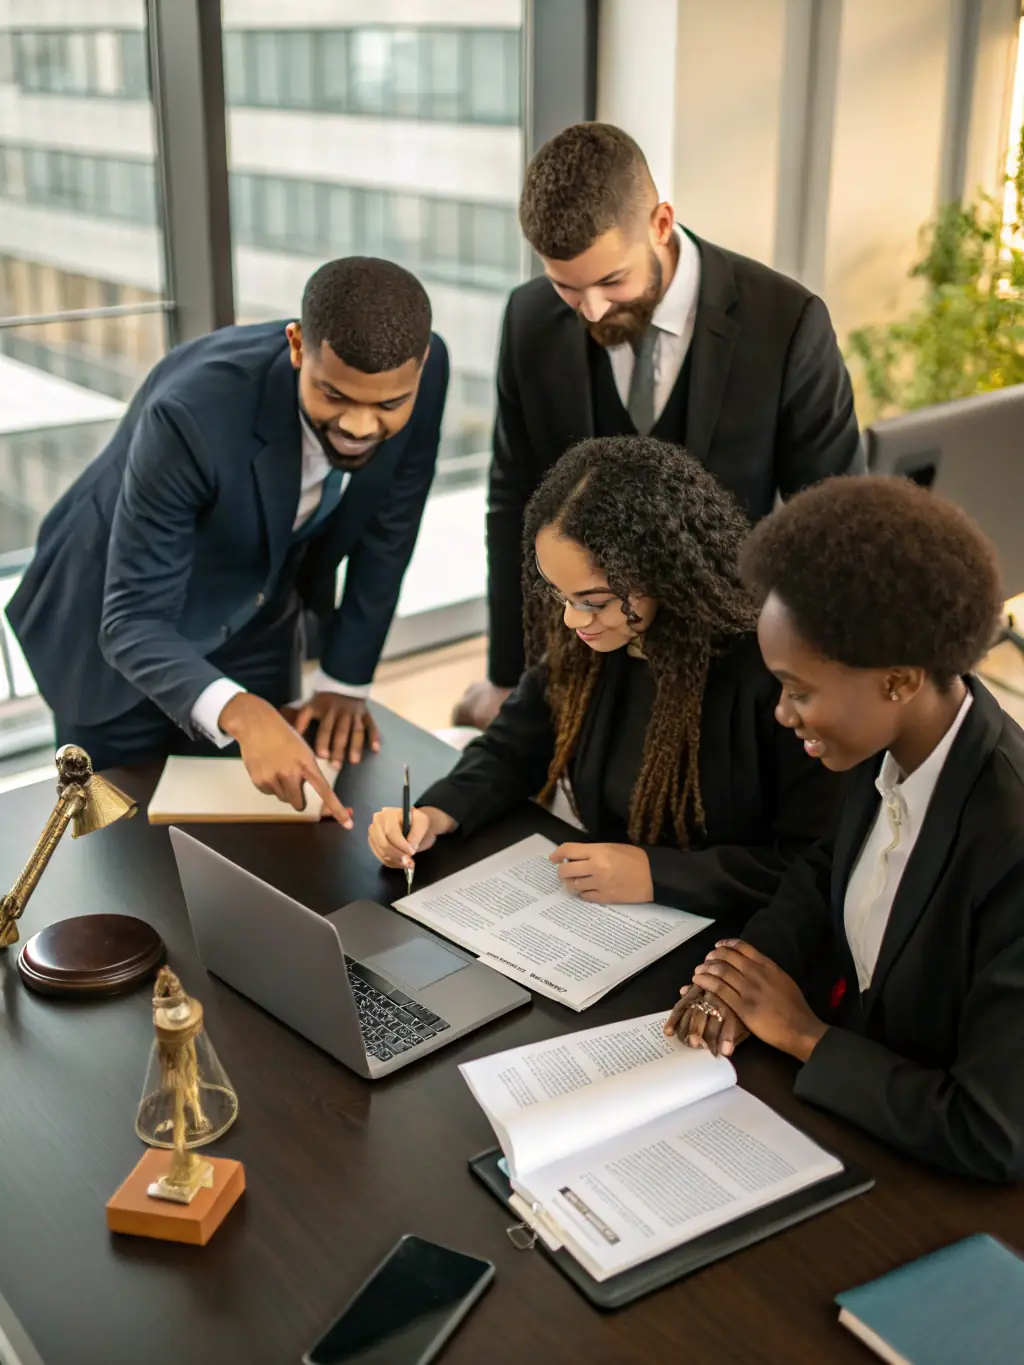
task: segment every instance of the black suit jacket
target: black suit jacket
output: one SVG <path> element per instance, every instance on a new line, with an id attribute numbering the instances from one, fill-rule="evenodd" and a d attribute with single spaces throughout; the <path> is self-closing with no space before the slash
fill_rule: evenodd
<path id="1" fill-rule="evenodd" d="M 881 759 L 861 766 L 848 789 L 832 855 L 819 851 L 793 868 L 775 901 L 749 923 L 742 936 L 799 981 L 821 952 L 830 953 L 847 987 L 838 1016 L 797 1076 L 796 1093 L 845 1117 L 911 1155 L 952 1171 L 998 1180 L 1024 1178 L 1024 734 L 980 682 L 969 681 L 975 699 L 946 760 L 897 893 L 869 990 L 861 998 L 844 928 L 845 890 L 880 803 L 875 783 Z"/>
<path id="2" fill-rule="evenodd" d="M 669 844 L 648 848 L 656 901 L 715 917 L 733 912 L 738 927 L 744 914 L 769 903 L 791 861 L 831 829 L 838 804 L 839 781 L 807 757 L 800 742 L 773 720 L 778 686 L 764 666 L 753 636 L 738 640 L 712 663 L 704 696 L 699 757 L 699 773 L 706 820 L 706 838 L 686 851 Z M 529 669 L 490 727 L 466 749 L 451 774 L 424 793 L 417 804 L 442 809 L 468 833 L 535 795 L 543 787 L 555 745 L 551 715 L 546 699 L 544 667 Z M 602 826 L 602 776 L 612 736 L 623 721 L 616 708 L 620 670 L 629 665 L 624 650 L 606 657 L 571 765 L 570 778 L 579 815 L 592 840 L 606 841 L 611 837 Z"/>
<path id="3" fill-rule="evenodd" d="M 777 493 L 784 497 L 834 474 L 863 471 L 851 386 L 824 303 L 798 283 L 754 261 L 695 238 L 701 254 L 701 284 L 692 346 L 685 444 L 757 520 L 771 512 Z M 545 474 L 571 445 L 594 434 L 586 329 L 543 276 L 529 281 L 512 292 L 505 313 L 498 364 L 498 403 L 490 478 L 487 523 L 491 682 L 514 687 L 524 666 L 521 585 L 523 522 L 526 504 Z"/>
<path id="4" fill-rule="evenodd" d="M 188 731 L 195 700 L 221 673 L 207 657 L 253 618 L 273 592 L 290 548 L 301 480 L 301 438 L 296 373 L 290 362 L 284 322 L 221 329 L 174 350 L 151 371 L 108 444 L 48 514 L 40 530 L 36 554 L 6 612 L 44 696 L 63 723 L 101 724 L 149 697 Z M 370 682 L 392 619 L 435 469 L 449 370 L 446 345 L 433 335 L 412 417 L 351 479 L 339 506 L 307 549 L 299 585 L 305 602 L 326 621 L 320 662 L 329 674 L 352 685 Z M 335 612 L 335 570 L 348 557 L 344 599 Z"/>

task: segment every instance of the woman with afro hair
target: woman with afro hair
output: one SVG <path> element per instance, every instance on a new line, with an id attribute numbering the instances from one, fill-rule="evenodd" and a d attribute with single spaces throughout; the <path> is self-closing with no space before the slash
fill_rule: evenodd
<path id="1" fill-rule="evenodd" d="M 456 828 L 468 834 L 535 795 L 548 802 L 563 783 L 588 838 L 561 845 L 552 856 L 566 887 L 592 902 L 669 904 L 714 917 L 731 912 L 737 928 L 747 915 L 769 902 L 791 860 L 831 827 L 836 783 L 806 753 L 797 739 L 774 724 L 775 685 L 758 652 L 753 601 L 738 577 L 738 555 L 749 526 L 732 499 L 698 461 L 677 448 L 647 437 L 589 439 L 564 454 L 528 505 L 524 578 L 529 668 L 492 725 L 466 749 L 451 774 L 420 797 L 407 840 L 402 837 L 401 811 L 379 811 L 370 829 L 370 846 L 386 866 L 405 866 Z"/>
<path id="2" fill-rule="evenodd" d="M 745 549 L 742 573 L 762 604 L 758 629 L 763 658 L 782 686 L 777 718 L 825 768 L 851 774 L 833 848 L 817 850 L 794 865 L 773 903 L 750 920 L 740 940 L 722 940 L 696 972 L 665 1028 L 727 1055 L 748 1032 L 799 1059 L 796 1094 L 859 1125 L 903 1152 L 947 1170 L 999 1181 L 1024 1178 L 1024 734 L 972 672 L 993 641 L 1003 602 L 994 552 L 977 527 L 958 509 L 903 478 L 833 479 L 799 495 L 758 526 Z"/>

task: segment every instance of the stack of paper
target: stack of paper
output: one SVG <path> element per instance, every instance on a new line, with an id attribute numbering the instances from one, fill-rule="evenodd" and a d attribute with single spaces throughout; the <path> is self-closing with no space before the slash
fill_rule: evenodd
<path id="1" fill-rule="evenodd" d="M 479 957 L 481 961 L 535 991 L 580 1012 L 613 989 L 711 924 L 713 920 L 660 905 L 612 905 L 586 901 L 565 890 L 549 855 L 557 845 L 537 834 L 502 852 L 395 903 L 396 908 Z"/>
<path id="2" fill-rule="evenodd" d="M 272 795 L 265 795 L 254 786 L 241 758 L 200 758 L 173 756 L 168 758 L 162 775 L 149 805 L 149 824 L 206 823 L 317 822 L 322 818 L 323 800 L 307 783 L 304 788 L 306 807 L 301 813 Z M 318 766 L 329 787 L 333 788 L 337 774 L 327 760 L 318 760 Z"/>

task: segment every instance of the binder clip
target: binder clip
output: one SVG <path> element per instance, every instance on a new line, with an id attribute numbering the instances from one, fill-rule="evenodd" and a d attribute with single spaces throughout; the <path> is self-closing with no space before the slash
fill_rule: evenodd
<path id="1" fill-rule="evenodd" d="M 524 1221 L 506 1228 L 506 1234 L 517 1251 L 526 1251 L 534 1249 L 538 1238 L 537 1232 Z"/>

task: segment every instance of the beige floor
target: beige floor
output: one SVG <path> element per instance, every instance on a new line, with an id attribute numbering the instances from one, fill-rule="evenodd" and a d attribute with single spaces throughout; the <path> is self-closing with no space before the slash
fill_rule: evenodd
<path id="1" fill-rule="evenodd" d="M 378 668 L 372 696 L 398 714 L 423 728 L 434 730 L 450 726 L 452 709 L 468 685 L 486 676 L 486 642 L 484 637 L 478 637 L 436 650 L 386 662 Z"/>
<path id="2" fill-rule="evenodd" d="M 374 698 L 414 723 L 431 730 L 449 726 L 452 708 L 468 684 L 484 677 L 486 670 L 486 642 L 483 636 L 447 647 L 386 663 L 379 668 L 373 691 Z M 980 673 L 1009 714 L 1024 726 L 1024 655 L 1013 644 L 1005 643 L 996 648 L 983 663 Z M 1024 597 L 1016 601 L 1018 619 L 1024 628 Z"/>

